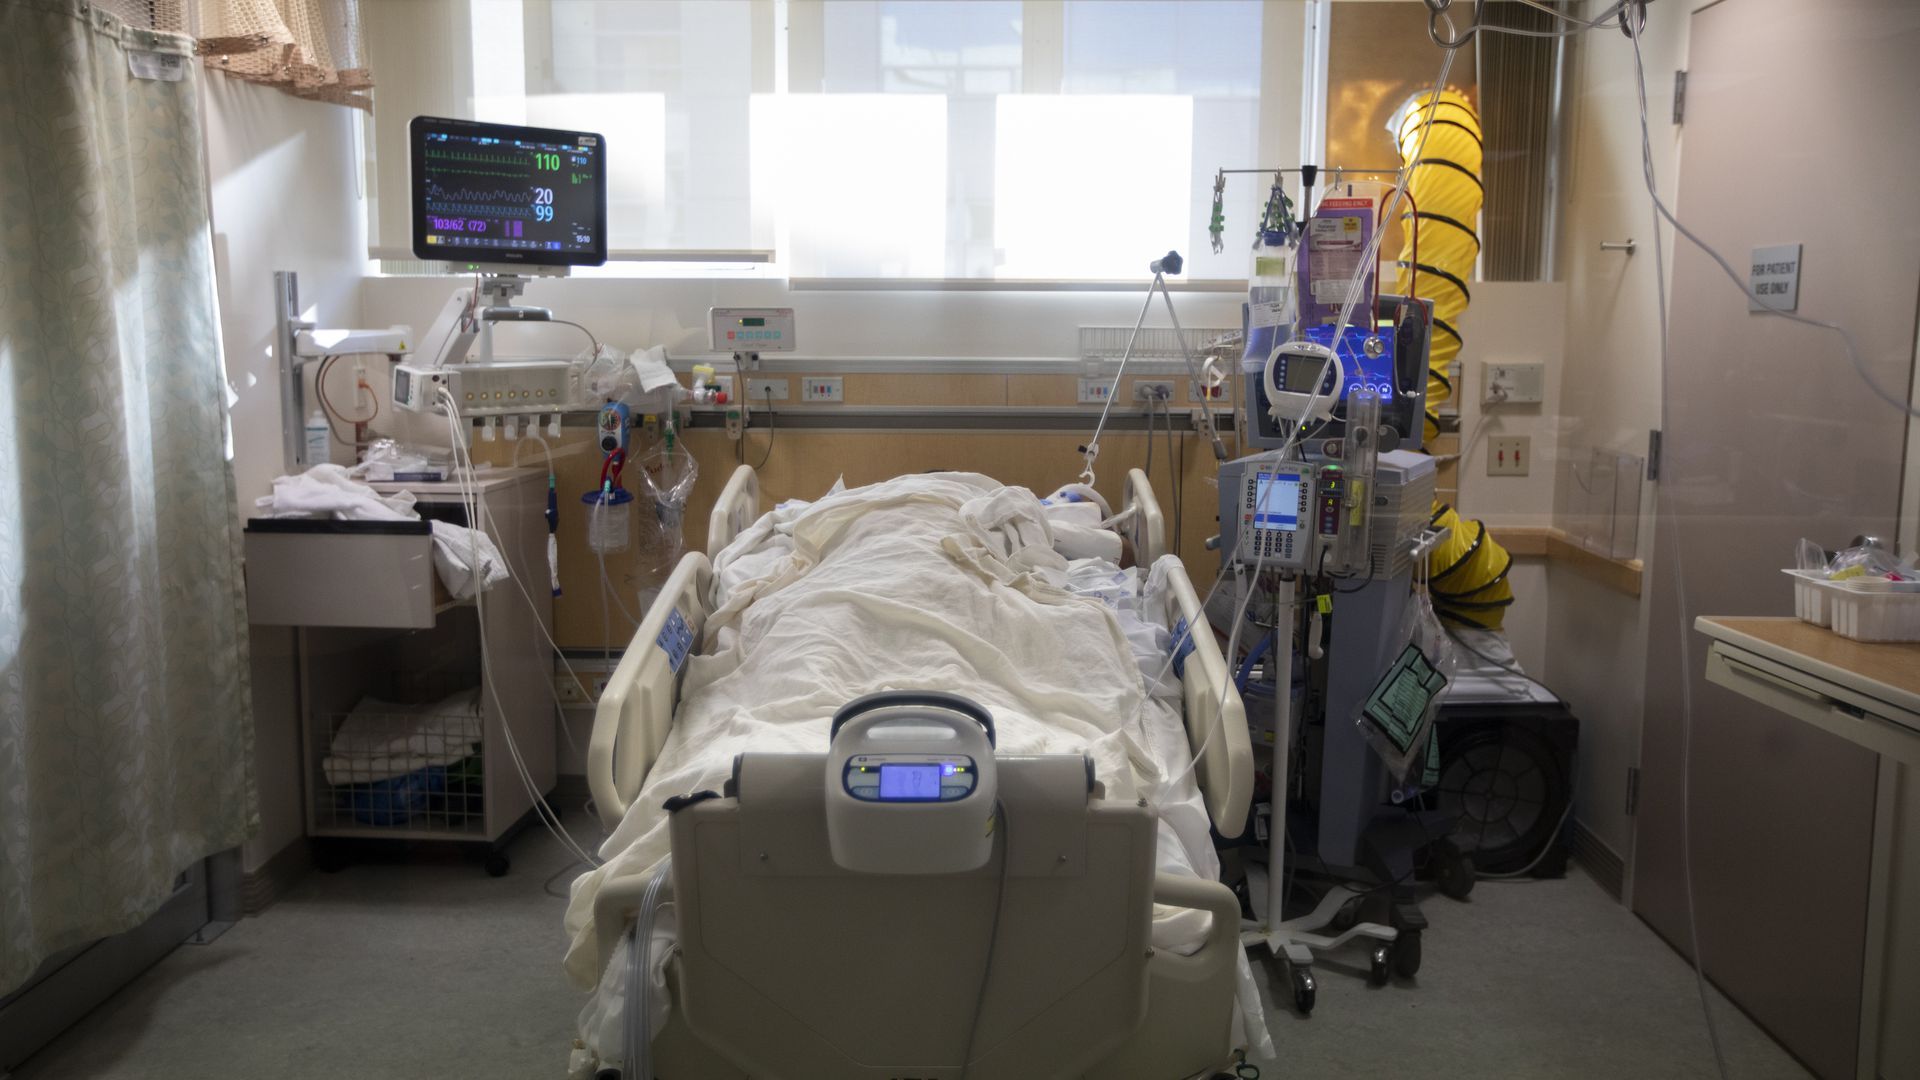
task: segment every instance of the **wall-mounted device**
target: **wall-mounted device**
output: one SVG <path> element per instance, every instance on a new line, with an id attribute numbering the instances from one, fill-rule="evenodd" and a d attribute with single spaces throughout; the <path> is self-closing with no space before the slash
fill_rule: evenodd
<path id="1" fill-rule="evenodd" d="M 523 360 L 435 367 L 402 363 L 393 370 L 392 395 L 395 406 L 414 411 L 434 411 L 438 405 L 438 389 L 445 386 L 463 416 L 489 416 L 565 412 L 587 407 L 575 363 L 568 360 Z"/>
<path id="2" fill-rule="evenodd" d="M 717 308 L 709 309 L 710 347 L 713 351 L 731 353 L 738 360 L 757 361 L 758 354 L 768 352 L 791 352 L 797 348 L 795 314 L 792 308 Z"/>
<path id="3" fill-rule="evenodd" d="M 628 406 L 619 402 L 612 402 L 601 409 L 596 420 L 596 437 L 598 446 L 603 456 L 628 449 L 630 414 Z"/>
<path id="4" fill-rule="evenodd" d="M 841 708 L 833 718 L 826 768 L 828 838 L 832 857 L 843 868 L 867 873 L 948 874 L 975 870 L 987 862 L 992 852 L 997 781 L 992 717 L 984 708 L 963 698 L 939 692 L 892 691 L 868 695 Z"/>
<path id="5" fill-rule="evenodd" d="M 488 264 L 511 273 L 522 267 L 602 265 L 607 257 L 606 198 L 607 147 L 600 134 L 421 116 L 410 123 L 413 253 L 422 260 Z"/>
<path id="6" fill-rule="evenodd" d="M 435 117 L 415 117 L 410 124 L 410 167 L 413 252 L 420 259 L 445 262 L 453 271 L 480 274 L 479 282 L 455 290 L 426 337 L 441 344 L 436 354 L 394 369 L 392 397 L 397 408 L 432 412 L 440 406 L 439 389 L 447 389 L 461 413 L 475 416 L 552 413 L 587 407 L 576 364 L 567 359 L 494 360 L 494 327 L 501 324 L 551 321 L 548 309 L 513 304 L 532 276 L 562 275 L 572 266 L 604 264 L 607 255 L 606 142 L 598 133 L 484 123 Z M 468 360 L 477 339 L 478 360 Z"/>

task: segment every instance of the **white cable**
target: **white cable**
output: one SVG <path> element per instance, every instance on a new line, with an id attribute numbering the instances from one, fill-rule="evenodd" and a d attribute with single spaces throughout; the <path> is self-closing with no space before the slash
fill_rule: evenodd
<path id="1" fill-rule="evenodd" d="M 1729 1074 L 1705 980 L 1693 879 L 1692 841 L 1690 821 L 1692 717 L 1690 623 L 1688 618 L 1678 519 L 1669 506 L 1667 517 L 1676 534 L 1673 546 L 1673 585 L 1679 624 L 1681 708 L 1680 815 L 1683 890 L 1696 987 L 1718 1073 L 1725 1080 Z M 1639 43 L 1639 30 L 1623 19 L 1634 50 L 1644 175 L 1654 210 L 1652 244 L 1655 257 L 1659 352 L 1661 360 L 1661 390 L 1662 430 L 1670 430 L 1669 351 L 1665 266 L 1658 221 L 1665 212 L 1657 193 L 1652 158 L 1644 66 Z M 1669 500 L 1667 483 L 1657 485 L 1657 503 Z M 1666 215 L 1679 232 L 1692 238 L 1670 215 Z M 1716 261 L 1725 262 L 1709 249 Z"/>
<path id="2" fill-rule="evenodd" d="M 569 853 L 592 866 L 599 867 L 600 861 L 585 850 L 558 825 L 559 818 L 538 788 L 512 734 L 510 718 L 500 699 L 492 677 L 491 665 L 486 662 L 487 644 L 484 592 L 479 553 L 479 532 L 485 528 L 477 485 L 477 476 L 469 451 L 461 437 L 459 411 L 451 394 L 442 386 L 438 395 L 447 417 L 454 458 L 455 477 L 467 515 L 468 527 L 474 530 L 469 557 L 469 572 L 474 576 L 476 624 L 480 641 L 482 683 L 498 715 L 500 731 L 514 768 L 531 799 L 536 816 Z"/>

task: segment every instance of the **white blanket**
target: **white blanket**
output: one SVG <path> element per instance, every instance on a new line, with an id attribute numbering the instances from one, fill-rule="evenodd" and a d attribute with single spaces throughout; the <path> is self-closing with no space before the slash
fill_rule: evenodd
<path id="1" fill-rule="evenodd" d="M 746 750 L 824 752 L 832 713 L 858 696 L 885 689 L 944 689 L 968 696 L 993 712 L 1001 753 L 1089 753 L 1111 799 L 1150 798 L 1160 809 L 1159 869 L 1214 879 L 1218 871 L 1204 807 L 1191 774 L 1176 687 L 1148 697 L 1142 672 L 1154 649 L 1163 662 L 1164 646 L 1142 622 L 1137 572 L 1118 581 L 1115 567 L 1070 562 L 1053 550 L 1048 512 L 1031 493 L 972 474 L 913 475 L 778 508 L 745 530 L 715 561 L 715 603 L 701 652 L 688 659 L 676 722 L 638 798 L 599 852 L 606 864 L 576 880 L 567 917 L 569 973 L 583 985 L 624 980 L 597 950 L 591 904 L 603 883 L 646 874 L 668 850 L 666 797 L 722 787 L 735 754 Z M 1208 916 L 1188 909 L 1155 909 L 1155 946 L 1191 952 L 1204 936 Z M 590 1041 L 610 1012 L 605 993 L 583 1018 Z"/>
<path id="2" fill-rule="evenodd" d="M 478 689 L 461 691 L 429 706 L 393 704 L 370 698 L 362 699 L 336 729 L 321 765 L 328 785 L 366 784 L 388 779 L 430 766 L 446 766 L 471 755 L 482 739 L 482 721 Z"/>
<path id="3" fill-rule="evenodd" d="M 313 466 L 304 473 L 275 478 L 273 494 L 256 499 L 257 506 L 272 517 L 330 517 L 336 520 L 419 520 L 414 494 L 405 491 L 383 497 L 369 486 L 351 478 L 346 468 L 329 462 Z M 457 599 L 467 599 L 508 577 L 508 570 L 500 552 L 483 529 L 471 529 L 440 520 L 430 521 L 436 570 L 444 586 Z"/>

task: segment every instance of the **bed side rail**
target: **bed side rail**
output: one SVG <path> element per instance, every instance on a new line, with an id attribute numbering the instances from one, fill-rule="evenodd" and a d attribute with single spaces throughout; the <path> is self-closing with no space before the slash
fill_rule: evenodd
<path id="1" fill-rule="evenodd" d="M 1166 578 L 1171 592 L 1170 612 L 1174 617 L 1175 648 L 1187 649 L 1181 638 L 1191 639 L 1191 651 L 1184 660 L 1183 696 L 1190 749 L 1199 749 L 1196 778 L 1210 816 L 1220 834 L 1233 837 L 1244 831 L 1253 788 L 1253 755 L 1243 704 L 1199 600 L 1183 568 L 1175 562 Z"/>
<path id="2" fill-rule="evenodd" d="M 702 553 L 690 552 L 681 559 L 642 621 L 599 698 L 587 754 L 587 777 L 598 817 L 608 830 L 617 826 L 640 789 L 668 734 L 677 704 L 680 670 L 700 639 L 709 610 L 707 601 L 712 575 L 710 560 Z"/>
<path id="3" fill-rule="evenodd" d="M 1123 524 L 1124 535 L 1131 541 L 1135 554 L 1135 563 L 1140 566 L 1150 566 L 1154 560 L 1167 551 L 1165 519 L 1146 472 L 1136 468 L 1127 472 L 1123 511 L 1134 510 Z"/>
<path id="4" fill-rule="evenodd" d="M 714 557 L 760 515 L 760 491 L 758 475 L 750 465 L 739 465 L 734 471 L 718 497 L 709 516 L 706 551 L 709 558 Z"/>

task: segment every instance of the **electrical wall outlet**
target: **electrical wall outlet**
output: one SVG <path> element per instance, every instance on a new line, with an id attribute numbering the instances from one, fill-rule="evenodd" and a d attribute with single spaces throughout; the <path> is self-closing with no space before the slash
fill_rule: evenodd
<path id="1" fill-rule="evenodd" d="M 1173 383 L 1169 380 L 1140 380 L 1134 381 L 1133 388 L 1134 399 L 1138 401 L 1157 400 L 1163 402 L 1172 401 Z"/>
<path id="2" fill-rule="evenodd" d="M 1485 361 L 1483 365 L 1483 403 L 1535 404 L 1544 402 L 1544 364 L 1536 362 L 1499 362 Z"/>
<path id="3" fill-rule="evenodd" d="M 788 401 L 790 393 L 790 381 L 786 378 L 750 378 L 748 382 L 748 398 L 750 402 Z"/>
<path id="4" fill-rule="evenodd" d="M 1224 401 L 1228 395 L 1228 387 L 1224 382 L 1220 384 L 1210 387 L 1198 380 L 1189 380 L 1189 400 L 1193 402 L 1215 402 Z"/>
<path id="5" fill-rule="evenodd" d="M 1107 402 L 1112 386 L 1112 380 L 1107 378 L 1083 378 L 1078 379 L 1077 401 L 1082 404 L 1101 404 Z"/>
<path id="6" fill-rule="evenodd" d="M 803 391 L 802 400 L 806 402 L 835 403 L 844 401 L 843 377 L 805 376 L 803 380 Z"/>
<path id="7" fill-rule="evenodd" d="M 1530 436 L 1501 436 L 1490 438 L 1487 456 L 1487 476 L 1528 476 L 1531 459 Z"/>

